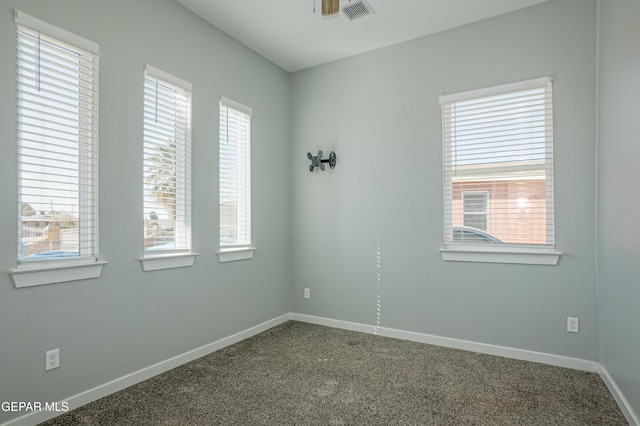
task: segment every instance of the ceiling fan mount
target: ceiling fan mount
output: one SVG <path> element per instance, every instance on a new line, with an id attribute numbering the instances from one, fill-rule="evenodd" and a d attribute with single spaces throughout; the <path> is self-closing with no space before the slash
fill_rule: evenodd
<path id="1" fill-rule="evenodd" d="M 340 8 L 339 1 L 340 0 L 322 0 L 322 6 L 321 10 L 322 12 L 322 16 L 332 16 L 338 14 Z"/>
<path id="2" fill-rule="evenodd" d="M 369 4 L 364 0 L 354 0 L 356 1 L 349 0 L 348 4 L 341 9 L 345 17 L 350 21 L 366 16 L 370 15 L 375 13 Z M 340 0 L 321 0 L 322 5 L 321 8 L 322 17 L 336 17 L 340 11 Z M 314 14 L 316 10 L 315 4 L 317 0 L 314 0 Z"/>

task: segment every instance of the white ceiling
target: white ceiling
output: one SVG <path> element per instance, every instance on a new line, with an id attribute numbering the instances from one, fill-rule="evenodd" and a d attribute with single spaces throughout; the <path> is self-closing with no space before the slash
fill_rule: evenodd
<path id="1" fill-rule="evenodd" d="M 366 0 L 376 14 L 349 21 L 342 12 L 337 17 L 323 18 L 320 13 L 320 0 L 175 0 L 207 21 L 287 71 L 293 72 L 376 49 L 467 24 L 549 1 L 545 0 Z M 349 0 L 340 0 L 341 8 L 349 4 Z"/>

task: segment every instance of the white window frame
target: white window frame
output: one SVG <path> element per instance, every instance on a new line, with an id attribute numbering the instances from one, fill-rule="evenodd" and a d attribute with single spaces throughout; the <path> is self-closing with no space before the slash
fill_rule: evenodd
<path id="1" fill-rule="evenodd" d="M 452 187 L 453 177 L 456 172 L 452 164 L 448 164 L 451 158 L 452 135 L 448 128 L 446 108 L 456 103 L 510 93 L 546 87 L 551 90 L 552 77 L 543 77 L 535 79 L 464 92 L 441 96 L 440 101 L 443 111 L 443 149 L 444 167 L 443 180 L 444 226 L 445 233 L 444 248 L 440 249 L 444 261 L 463 261 L 478 262 L 556 265 L 561 253 L 555 250 L 554 232 L 553 185 L 553 140 L 551 136 L 546 139 L 548 155 L 545 163 L 547 204 L 547 234 L 548 244 L 523 244 L 467 243 L 453 241 L 452 234 L 453 194 Z M 552 124 L 548 124 L 547 133 L 552 136 L 553 129 Z"/>
<path id="2" fill-rule="evenodd" d="M 144 116 L 143 147 L 143 210 L 145 217 L 145 228 L 147 217 L 151 211 L 166 209 L 166 204 L 158 200 L 158 196 L 153 194 L 147 181 L 149 169 L 153 169 L 157 173 L 174 174 L 168 179 L 173 180 L 172 188 L 174 199 L 172 203 L 175 216 L 172 221 L 170 217 L 164 221 L 171 221 L 173 232 L 167 248 L 160 245 L 144 248 L 144 255 L 140 260 L 144 271 L 151 271 L 192 266 L 198 253 L 192 253 L 191 224 L 191 111 L 192 85 L 184 80 L 146 64 L 144 71 L 144 97 L 143 110 Z M 156 160 L 154 164 L 151 158 L 158 158 L 167 157 L 165 162 Z M 175 153 L 171 154 L 172 145 Z M 169 141 L 163 140 L 169 136 Z"/>
<path id="3" fill-rule="evenodd" d="M 17 288 L 87 279 L 99 277 L 106 262 L 98 260 L 98 70 L 99 48 L 97 44 L 17 10 L 14 16 L 16 27 L 17 53 L 17 108 L 18 138 L 18 267 L 9 271 Z M 51 199 L 51 204 L 65 205 L 64 200 L 72 200 L 70 206 L 77 206 L 78 211 L 71 210 L 78 220 L 78 256 L 28 259 L 23 253 L 21 203 L 35 203 L 28 194 L 28 188 L 34 185 L 38 189 L 48 187 L 59 192 L 44 196 Z M 61 181 L 72 182 L 75 173 L 65 174 L 64 170 L 73 170 L 73 164 L 77 164 L 77 199 L 73 203 L 75 189 L 53 188 L 56 175 Z M 52 175 L 53 165 L 45 166 L 44 160 L 59 157 L 63 151 L 66 156 L 65 168 Z M 48 59 L 39 53 L 41 43 L 58 48 L 58 59 Z M 44 69 L 55 78 L 46 86 L 41 86 L 40 74 Z M 75 86 L 73 80 L 62 78 L 60 73 L 71 75 L 76 66 L 80 76 Z M 69 55 L 59 52 L 71 52 L 78 57 L 78 64 L 69 62 Z M 34 164 L 43 164 L 41 172 L 28 172 Z M 75 104 L 78 109 L 78 117 L 69 116 L 69 108 L 73 109 Z M 76 138 L 78 148 L 75 154 L 69 142 Z M 38 184 L 33 173 L 39 173 L 42 185 Z M 66 191 L 71 197 L 61 195 L 60 190 Z M 77 89 L 77 98 L 71 94 Z M 67 104 L 63 111 L 59 105 Z M 30 39 L 34 40 L 34 46 L 29 43 Z"/>
<path id="4" fill-rule="evenodd" d="M 224 262 L 248 259 L 252 258 L 256 247 L 252 245 L 251 218 L 251 127 L 252 108 L 221 96 L 219 112 L 219 201 L 220 215 L 219 238 L 220 249 L 218 253 L 220 262 Z M 235 231 L 235 239 L 229 243 L 224 242 L 229 220 L 229 212 L 224 209 L 230 202 L 234 204 L 236 212 L 231 229 Z M 238 126 L 237 133 L 230 133 L 231 126 Z M 228 145 L 230 141 L 234 141 L 237 145 Z M 229 118 L 233 114 L 233 121 Z"/>

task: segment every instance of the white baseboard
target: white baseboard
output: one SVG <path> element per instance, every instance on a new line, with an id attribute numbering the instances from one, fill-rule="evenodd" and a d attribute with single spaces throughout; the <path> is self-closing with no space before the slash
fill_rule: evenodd
<path id="1" fill-rule="evenodd" d="M 599 374 L 620 408 L 629 424 L 631 425 L 640 426 L 640 416 L 633 409 L 622 393 L 617 385 L 606 369 L 602 364 L 599 364 Z"/>
<path id="2" fill-rule="evenodd" d="M 141 382 L 162 373 L 236 343 L 258 334 L 291 319 L 291 314 L 285 314 L 240 332 L 166 360 L 142 369 L 71 397 L 65 400 L 68 404 L 69 410 L 74 409 L 130 386 Z M 2 424 L 2 426 L 32 426 L 48 420 L 61 414 L 60 412 L 42 411 L 35 411 Z"/>
<path id="3" fill-rule="evenodd" d="M 344 321 L 302 314 L 295 313 L 291 313 L 291 320 L 337 328 L 352 331 L 375 334 L 376 326 Z"/>
<path id="4" fill-rule="evenodd" d="M 356 331 L 375 334 L 382 336 L 453 348 L 486 354 L 562 367 L 591 372 L 599 372 L 599 364 L 595 361 L 586 360 L 539 352 L 481 343 L 401 330 L 330 319 L 300 314 L 292 313 L 290 319 L 299 321 Z"/>

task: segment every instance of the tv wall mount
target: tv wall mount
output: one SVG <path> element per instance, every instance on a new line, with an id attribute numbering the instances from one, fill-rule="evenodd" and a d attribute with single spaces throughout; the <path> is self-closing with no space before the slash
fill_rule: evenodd
<path id="1" fill-rule="evenodd" d="M 337 159 L 335 152 L 331 151 L 328 159 L 322 159 L 323 151 L 319 151 L 317 156 L 314 156 L 308 151 L 307 156 L 311 163 L 309 167 L 310 172 L 313 172 L 316 167 L 319 167 L 323 172 L 325 169 L 324 163 L 329 163 L 330 168 L 334 169 L 336 165 Z"/>

